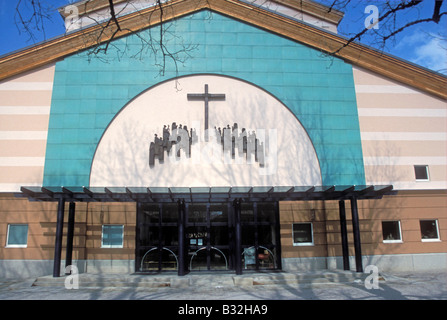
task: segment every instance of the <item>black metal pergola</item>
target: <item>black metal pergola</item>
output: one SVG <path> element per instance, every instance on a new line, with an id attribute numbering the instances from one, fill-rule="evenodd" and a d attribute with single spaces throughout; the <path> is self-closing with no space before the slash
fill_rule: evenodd
<path id="1" fill-rule="evenodd" d="M 60 271 L 65 203 L 69 201 L 69 213 L 67 235 L 66 260 L 66 267 L 72 263 L 73 235 L 75 216 L 75 202 L 135 202 L 158 203 L 177 203 L 179 211 L 178 229 L 179 235 L 179 258 L 183 258 L 184 218 L 184 207 L 185 202 L 196 203 L 204 203 L 233 202 L 236 220 L 236 252 L 240 250 L 240 202 L 274 202 L 283 201 L 338 200 L 342 241 L 343 262 L 344 270 L 350 270 L 348 247 L 345 206 L 345 200 L 350 200 L 351 207 L 356 268 L 356 272 L 363 272 L 357 200 L 368 199 L 379 199 L 386 195 L 396 194 L 392 185 L 360 185 L 334 186 L 273 186 L 211 187 L 98 187 L 30 186 L 23 186 L 18 197 L 25 197 L 32 201 L 58 201 L 53 277 L 60 277 Z M 182 276 L 186 273 L 181 263 L 178 269 L 178 275 Z M 242 267 L 239 262 L 236 266 L 236 274 L 242 274 Z"/>

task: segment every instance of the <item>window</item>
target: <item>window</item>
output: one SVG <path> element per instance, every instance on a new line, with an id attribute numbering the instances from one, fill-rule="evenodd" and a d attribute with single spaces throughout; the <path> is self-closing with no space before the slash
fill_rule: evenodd
<path id="1" fill-rule="evenodd" d="M 313 238 L 313 227 L 312 223 L 294 223 L 293 226 L 293 245 L 296 246 L 314 245 Z"/>
<path id="2" fill-rule="evenodd" d="M 103 225 L 102 228 L 102 243 L 101 247 L 104 248 L 122 248 L 123 246 L 124 226 L 122 225 Z"/>
<path id="3" fill-rule="evenodd" d="M 6 247 L 19 248 L 26 248 L 27 246 L 28 230 L 28 225 L 26 224 L 9 224 L 8 226 L 7 239 Z"/>
<path id="4" fill-rule="evenodd" d="M 401 232 L 400 221 L 382 221 L 382 226 L 383 242 L 386 243 L 396 243 L 402 242 Z"/>
<path id="5" fill-rule="evenodd" d="M 414 166 L 415 174 L 415 179 L 418 181 L 428 181 L 429 179 L 429 174 L 428 165 L 416 165 Z"/>
<path id="6" fill-rule="evenodd" d="M 425 242 L 434 241 L 438 241 L 441 239 L 439 238 L 438 225 L 437 220 L 422 220 L 420 221 L 421 235 L 421 240 Z"/>

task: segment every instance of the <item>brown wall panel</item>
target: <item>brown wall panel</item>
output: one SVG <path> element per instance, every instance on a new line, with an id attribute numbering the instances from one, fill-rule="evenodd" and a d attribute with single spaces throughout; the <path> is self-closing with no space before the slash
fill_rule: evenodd
<path id="1" fill-rule="evenodd" d="M 447 210 L 446 192 L 442 191 L 422 191 L 418 192 L 401 192 L 394 196 L 388 196 L 378 200 L 358 200 L 362 249 L 363 255 L 428 253 L 447 252 L 447 218 L 445 214 Z M 134 259 L 135 251 L 136 203 L 76 203 L 76 209 L 73 258 L 78 259 Z M 3 193 L 0 197 L 0 259 L 53 259 L 56 223 L 57 203 L 51 202 L 35 202 Z M 338 206 L 338 201 L 280 202 L 280 231 L 283 257 L 312 257 L 341 256 L 341 241 Z M 124 248 L 101 248 L 102 224 L 124 224 Z M 8 223 L 27 223 L 29 227 L 27 248 L 5 248 Z M 293 246 L 292 227 L 293 222 L 313 222 L 314 245 L 306 246 Z M 382 221 L 397 220 L 401 223 L 402 243 L 383 243 L 382 234 Z M 437 219 L 441 242 L 421 242 L 420 219 Z M 354 255 L 350 202 L 345 200 L 350 255 Z M 68 203 L 66 203 L 63 245 L 63 259 L 65 252 L 68 212 Z"/>

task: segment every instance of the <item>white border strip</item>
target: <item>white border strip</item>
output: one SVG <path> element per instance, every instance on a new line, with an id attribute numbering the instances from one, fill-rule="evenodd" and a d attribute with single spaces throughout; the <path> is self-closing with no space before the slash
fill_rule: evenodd
<path id="1" fill-rule="evenodd" d="M 378 181 L 380 180 L 371 181 L 367 180 L 366 183 L 368 185 L 393 185 L 393 190 L 426 190 L 443 189 L 447 189 L 447 181 Z"/>
<path id="2" fill-rule="evenodd" d="M 442 156 L 424 157 L 389 157 L 386 156 L 382 157 L 364 157 L 364 166 L 378 166 L 385 165 L 383 166 L 404 165 L 447 165 L 447 158 Z"/>
<path id="3" fill-rule="evenodd" d="M 368 141 L 375 141 L 373 140 L 382 141 L 447 141 L 447 132 L 361 132 L 361 140 Z"/>
<path id="4" fill-rule="evenodd" d="M 35 181 L 33 182 L 9 183 L 0 183 L 0 192 L 18 192 L 22 186 L 42 186 L 42 180 L 38 182 Z"/>
<path id="5" fill-rule="evenodd" d="M 43 167 L 45 163 L 45 157 L 0 157 L 0 166 L 6 167 L 29 166 L 34 166 Z"/>
<path id="6" fill-rule="evenodd" d="M 48 131 L 0 131 L 0 140 L 47 140 Z"/>
<path id="7" fill-rule="evenodd" d="M 53 82 L 3 82 L 5 83 L 0 83 L 0 91 L 52 91 L 53 87 Z"/>
<path id="8" fill-rule="evenodd" d="M 364 117 L 447 117 L 447 110 L 443 109 L 419 109 L 397 108 L 359 108 L 358 111 L 359 116 Z"/>
<path id="9" fill-rule="evenodd" d="M 376 93 L 397 94 L 419 94 L 419 92 L 410 88 L 402 86 L 392 85 L 355 85 L 355 91 L 358 93 Z"/>
<path id="10" fill-rule="evenodd" d="M 0 115 L 49 115 L 50 113 L 50 106 L 0 106 Z"/>

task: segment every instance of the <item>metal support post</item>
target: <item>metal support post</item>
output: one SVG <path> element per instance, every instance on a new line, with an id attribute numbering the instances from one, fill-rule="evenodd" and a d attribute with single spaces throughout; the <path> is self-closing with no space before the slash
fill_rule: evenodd
<path id="1" fill-rule="evenodd" d="M 74 234 L 75 212 L 75 202 L 70 202 L 69 207 L 69 215 L 68 222 L 67 235 L 66 256 L 66 260 L 65 267 L 72 265 L 73 242 Z M 71 270 L 70 272 L 66 273 L 67 274 L 71 274 Z"/>
<path id="2" fill-rule="evenodd" d="M 242 263 L 241 258 L 242 260 L 241 254 L 242 256 L 241 243 L 242 242 L 241 235 L 241 224 L 240 220 L 241 208 L 241 201 L 240 199 L 236 199 L 233 203 L 234 207 L 235 219 L 235 257 L 236 275 L 241 275 L 242 273 Z"/>
<path id="3" fill-rule="evenodd" d="M 185 237 L 185 231 L 184 227 L 185 221 L 185 204 L 184 200 L 178 200 L 178 241 L 179 245 L 178 258 L 178 276 L 184 276 L 185 274 L 185 241 L 184 243 Z"/>
<path id="4" fill-rule="evenodd" d="M 57 217 L 56 230 L 55 243 L 54 260 L 53 273 L 53 277 L 60 277 L 61 256 L 62 252 L 62 245 L 63 229 L 64 217 L 65 203 L 65 199 L 59 198 L 58 202 Z"/>
<path id="5" fill-rule="evenodd" d="M 346 270 L 350 270 L 349 256 L 348 243 L 347 227 L 346 223 L 346 219 L 345 204 L 344 200 L 340 200 L 339 203 L 339 214 L 340 220 L 341 238 L 342 242 L 343 264 L 343 269 Z"/>
<path id="6" fill-rule="evenodd" d="M 354 196 L 353 198 L 352 196 L 351 201 L 352 223 L 353 227 L 354 243 L 355 253 L 356 271 L 359 272 L 363 272 L 362 259 L 361 245 L 360 230 L 358 213 L 357 200 Z"/>

